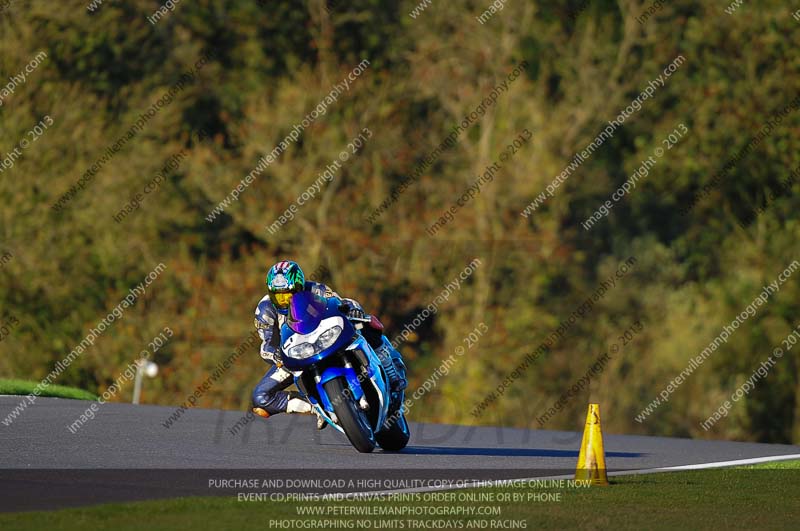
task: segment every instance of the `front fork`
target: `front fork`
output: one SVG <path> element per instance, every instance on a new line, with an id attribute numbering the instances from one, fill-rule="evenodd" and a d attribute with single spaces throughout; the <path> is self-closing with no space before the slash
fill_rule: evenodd
<path id="1" fill-rule="evenodd" d="M 347 355 L 355 356 L 364 370 L 359 375 L 349 359 L 345 356 L 343 366 L 328 367 L 321 372 L 315 367 L 306 370 L 313 370 L 313 383 L 301 373 L 296 373 L 296 383 L 298 387 L 305 395 L 316 411 L 320 413 L 323 418 L 330 423 L 336 422 L 336 417 L 332 402 L 337 397 L 328 397 L 324 387 L 325 383 L 335 378 L 344 377 L 348 383 L 349 393 L 355 400 L 361 410 L 369 409 L 363 386 L 370 385 L 377 391 L 378 403 L 374 405 L 378 413 L 376 426 L 382 426 L 388 415 L 388 401 L 394 394 L 388 388 L 388 382 L 384 383 L 384 379 L 377 368 L 383 365 L 379 357 L 362 336 L 358 336 L 356 340 L 347 349 Z M 317 393 L 309 393 L 312 384 Z M 314 395 L 319 396 L 319 402 L 315 399 Z M 342 431 L 340 427 L 336 424 L 337 430 Z"/>
<path id="2" fill-rule="evenodd" d="M 364 392 L 361 386 L 360 379 L 349 360 L 346 359 L 342 367 L 329 367 L 324 370 L 322 374 L 316 373 L 315 378 L 318 396 L 320 397 L 324 409 L 330 412 L 335 413 L 331 399 L 327 394 L 323 387 L 325 383 L 339 377 L 344 377 L 347 381 L 349 393 L 361 406 L 364 398 Z M 334 401 L 345 397 L 333 397 Z"/>

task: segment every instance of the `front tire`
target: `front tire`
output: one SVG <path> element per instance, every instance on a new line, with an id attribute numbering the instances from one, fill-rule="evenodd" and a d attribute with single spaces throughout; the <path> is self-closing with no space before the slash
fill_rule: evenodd
<path id="1" fill-rule="evenodd" d="M 399 451 L 406 447 L 410 438 L 410 431 L 404 414 L 401 414 L 391 425 L 388 429 L 384 429 L 375 436 L 378 443 L 384 451 L 390 451 L 394 452 Z"/>
<path id="2" fill-rule="evenodd" d="M 353 446 L 361 453 L 369 453 L 373 451 L 377 443 L 372 429 L 367 418 L 366 413 L 357 406 L 349 391 L 349 387 L 344 378 L 338 377 L 324 383 L 323 387 L 333 405 L 334 411 L 347 437 Z"/>

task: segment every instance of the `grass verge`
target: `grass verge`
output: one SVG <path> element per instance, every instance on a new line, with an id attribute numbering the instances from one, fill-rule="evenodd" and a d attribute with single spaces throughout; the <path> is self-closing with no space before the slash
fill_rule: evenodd
<path id="1" fill-rule="evenodd" d="M 96 400 L 98 397 L 92 393 L 81 389 L 58 385 L 49 385 L 41 390 L 40 396 L 86 400 Z M 0 379 L 0 395 L 30 395 L 39 383 L 30 381 L 11 379 Z"/>
<path id="2" fill-rule="evenodd" d="M 275 502 L 239 502 L 236 498 L 207 497 L 115 504 L 47 512 L 0 514 L 0 529 L 21 531 L 47 529 L 81 530 L 110 529 L 117 531 L 142 529 L 144 521 L 148 530 L 200 529 L 231 530 L 253 529 L 615 529 L 796 529 L 800 508 L 800 461 L 787 461 L 760 466 L 614 477 L 610 486 L 581 488 L 536 486 L 477 489 L 441 492 L 422 500 Z M 484 514 L 458 515 L 449 514 L 458 508 L 467 511 L 472 507 Z M 365 514 L 384 510 L 400 511 L 394 514 Z"/>

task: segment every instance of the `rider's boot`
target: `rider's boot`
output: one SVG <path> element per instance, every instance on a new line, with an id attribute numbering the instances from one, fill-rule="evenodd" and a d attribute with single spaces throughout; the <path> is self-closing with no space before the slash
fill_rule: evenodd
<path id="1" fill-rule="evenodd" d="M 328 422 L 319 414 L 316 408 L 312 410 L 313 412 L 316 416 L 317 417 L 316 422 L 316 426 L 317 430 L 321 430 L 327 427 L 328 426 Z"/>
<path id="2" fill-rule="evenodd" d="M 289 399 L 286 412 L 292 414 L 314 414 L 316 417 L 316 426 L 318 430 L 324 429 L 327 425 L 327 423 L 317 411 L 316 409 L 312 407 L 310 403 L 300 398 L 294 397 Z"/>

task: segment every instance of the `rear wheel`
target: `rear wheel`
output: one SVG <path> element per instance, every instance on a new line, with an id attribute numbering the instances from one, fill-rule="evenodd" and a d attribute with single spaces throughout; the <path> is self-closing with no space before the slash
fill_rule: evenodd
<path id="1" fill-rule="evenodd" d="M 399 451 L 406 447 L 410 438 L 410 431 L 407 423 L 404 414 L 400 414 L 396 420 L 394 420 L 389 428 L 383 430 L 375 435 L 378 444 L 386 451 Z"/>
<path id="2" fill-rule="evenodd" d="M 325 383 L 323 387 L 332 403 L 338 420 L 351 444 L 360 452 L 365 453 L 372 452 L 376 445 L 376 439 L 365 412 L 360 409 L 355 402 L 344 378 L 338 377 Z"/>

